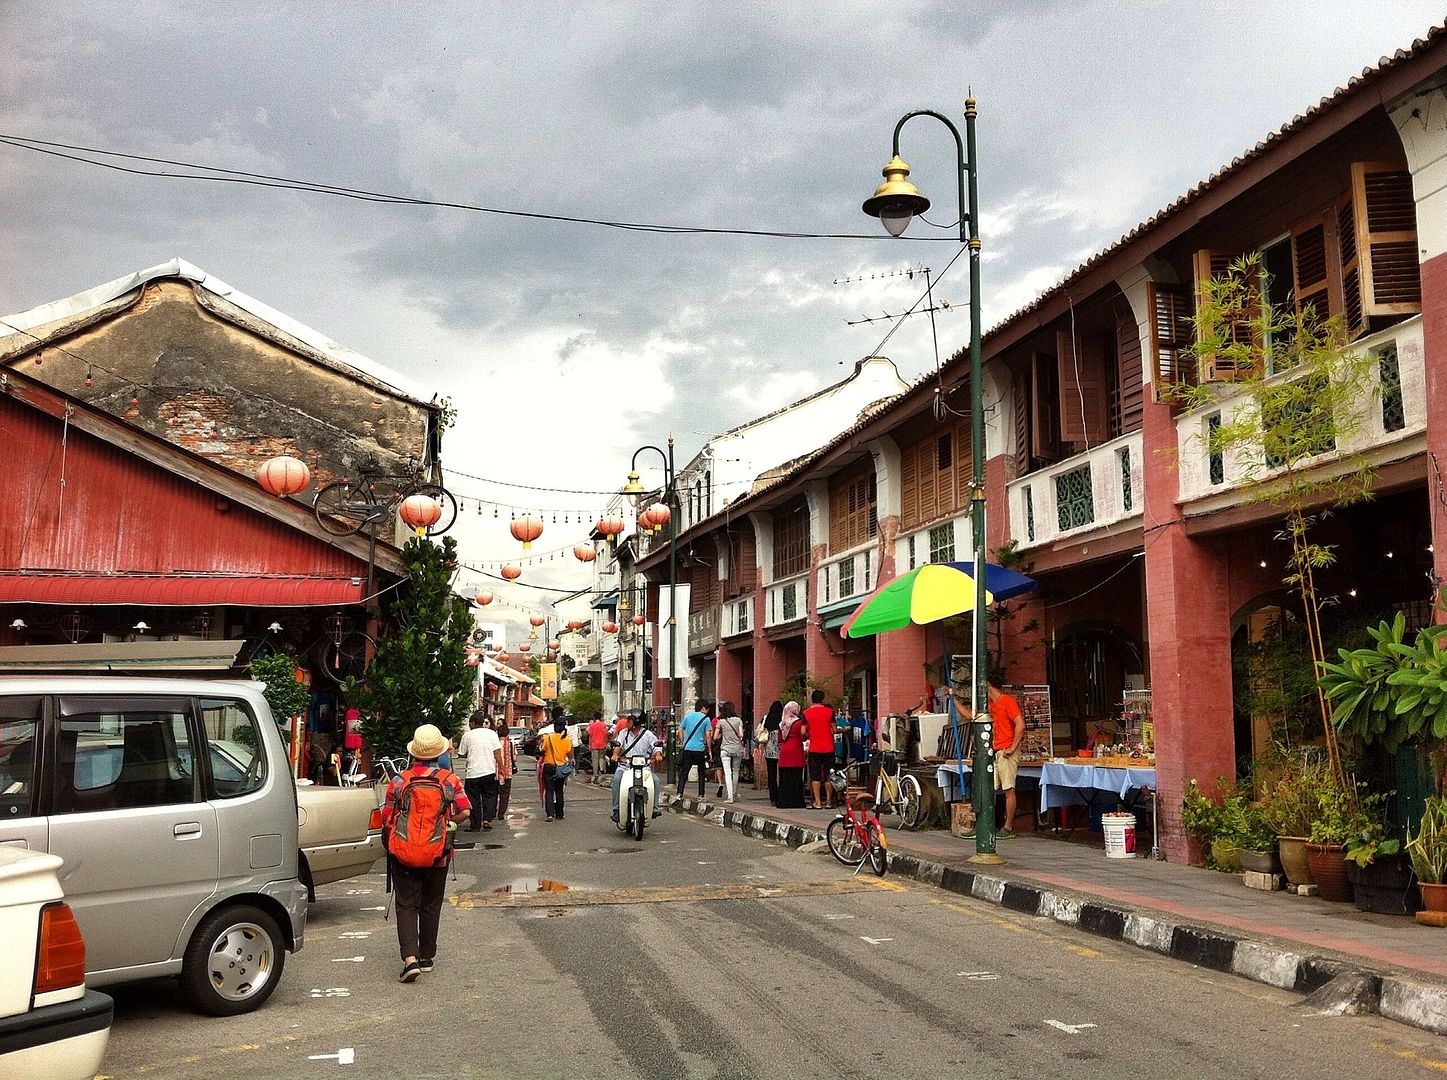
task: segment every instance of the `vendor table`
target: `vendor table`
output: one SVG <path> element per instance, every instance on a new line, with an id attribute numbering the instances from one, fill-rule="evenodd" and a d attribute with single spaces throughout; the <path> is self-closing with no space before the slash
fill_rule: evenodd
<path id="1" fill-rule="evenodd" d="M 962 785 L 958 782 L 960 767 L 958 762 L 946 762 L 937 767 L 936 780 L 946 802 L 953 802 L 969 797 L 969 782 Z M 1042 765 L 1021 764 L 1017 771 L 1017 777 L 1042 780 Z M 964 771 L 967 776 L 972 773 L 972 765 L 967 761 L 964 765 Z"/>
<path id="2" fill-rule="evenodd" d="M 1138 768 L 1047 762 L 1040 769 L 1041 811 L 1064 806 L 1097 805 L 1097 795 L 1111 796 L 1133 808 L 1140 803 L 1140 793 L 1145 790 L 1154 791 L 1156 784 L 1156 769 L 1147 767 Z M 1135 800 L 1129 797 L 1133 791 L 1137 793 Z"/>

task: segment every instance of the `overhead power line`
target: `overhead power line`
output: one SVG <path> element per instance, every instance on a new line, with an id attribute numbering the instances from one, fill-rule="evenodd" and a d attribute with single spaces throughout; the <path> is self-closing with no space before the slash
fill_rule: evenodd
<path id="1" fill-rule="evenodd" d="M 0 133 L 0 144 L 74 162 L 133 175 L 283 189 L 369 202 L 449 209 L 497 216 L 605 227 L 627 231 L 684 235 L 730 235 L 796 239 L 847 239 L 887 240 L 892 238 L 876 233 L 859 234 L 746 229 L 709 226 L 690 226 L 635 222 L 494 207 L 443 199 L 428 199 L 243 170 L 223 168 L 185 161 Z M 930 242 L 958 242 L 957 238 L 946 236 L 915 236 L 900 239 Z M 116 160 L 175 167 L 186 172 L 119 164 Z"/>

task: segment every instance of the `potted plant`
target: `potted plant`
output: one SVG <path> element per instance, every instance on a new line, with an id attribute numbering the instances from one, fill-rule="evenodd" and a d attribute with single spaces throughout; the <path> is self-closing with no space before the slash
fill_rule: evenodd
<path id="1" fill-rule="evenodd" d="M 1191 779 L 1183 799 L 1181 815 L 1182 826 L 1190 836 L 1198 841 L 1207 855 L 1208 865 L 1220 865 L 1215 850 L 1222 825 L 1222 806 L 1202 792 L 1196 780 Z M 1229 846 L 1222 843 L 1222 853 Z"/>
<path id="2" fill-rule="evenodd" d="M 1422 905 L 1428 911 L 1447 912 L 1447 800 L 1440 796 L 1430 796 L 1426 801 L 1426 809 L 1415 837 L 1409 831 L 1406 849 L 1417 877 Z"/>
<path id="3" fill-rule="evenodd" d="M 1238 855 L 1243 869 L 1264 874 L 1282 873 L 1282 865 L 1278 856 L 1277 835 L 1269 825 L 1263 808 L 1250 805 L 1242 795 L 1237 828 Z"/>
<path id="4" fill-rule="evenodd" d="M 1325 779 L 1325 769 L 1319 764 L 1303 762 L 1287 775 L 1281 777 L 1265 795 L 1261 811 L 1266 824 L 1276 835 L 1279 857 L 1287 882 L 1297 886 L 1314 884 L 1307 858 L 1307 850 L 1312 824 L 1317 816 L 1319 793 Z"/>
<path id="5" fill-rule="evenodd" d="M 1359 795 L 1355 830 L 1346 842 L 1344 856 L 1349 877 L 1354 887 L 1354 903 L 1359 910 L 1384 914 L 1409 915 L 1418 909 L 1418 893 L 1412 889 L 1413 877 L 1410 862 L 1401 850 L 1400 839 L 1388 835 L 1386 808 L 1388 794 Z"/>
<path id="6" fill-rule="evenodd" d="M 1347 791 L 1333 783 L 1326 783 L 1317 792 L 1317 810 L 1310 828 L 1307 856 L 1311 874 L 1323 899 L 1338 902 L 1352 902 L 1353 886 L 1346 869 L 1345 846 L 1356 830 L 1357 821 L 1354 791 Z"/>

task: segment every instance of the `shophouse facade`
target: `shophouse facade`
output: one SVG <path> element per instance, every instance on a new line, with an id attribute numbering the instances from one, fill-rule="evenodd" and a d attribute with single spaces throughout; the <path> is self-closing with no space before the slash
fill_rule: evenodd
<path id="1" fill-rule="evenodd" d="M 1211 456 L 1205 435 L 1223 412 L 1239 408 L 1223 372 L 1186 370 L 1197 290 L 1235 256 L 1259 251 L 1269 272 L 1267 296 L 1276 305 L 1340 315 L 1356 351 L 1375 360 L 1375 384 L 1363 432 L 1313 463 L 1322 474 L 1365 461 L 1375 469 L 1374 502 L 1334 514 L 1320 536 L 1339 556 L 1319 585 L 1340 602 L 1336 617 L 1361 623 L 1398 609 L 1417 622 L 1431 619 L 1431 597 L 1447 574 L 1447 502 L 1438 466 L 1447 450 L 1447 198 L 1440 178 L 1447 167 L 1447 35 L 1439 30 L 1367 71 L 1170 204 L 985 335 L 987 547 L 993 559 L 1015 559 L 1039 581 L 1039 590 L 991 627 L 1007 682 L 1051 685 L 1057 751 L 1081 745 L 1093 722 L 1118 710 L 1125 689 L 1151 689 L 1164 848 L 1175 859 L 1188 854 L 1178 818 L 1186 781 L 1227 776 L 1270 735 L 1266 719 L 1238 713 L 1232 678 L 1233 651 L 1295 608 L 1284 581 L 1279 510 L 1252 500 L 1239 462 Z M 920 564 L 971 557 L 968 354 L 962 351 L 933 375 L 680 534 L 679 555 L 712 564 L 710 602 L 718 607 L 715 693 L 763 708 L 789 675 L 806 669 L 850 703 L 882 716 L 916 707 L 940 680 L 945 656 L 968 651 L 968 628 L 914 627 L 861 641 L 842 641 L 837 630 L 874 587 Z M 1184 411 L 1165 387 L 1197 376 L 1223 383 L 1215 406 Z M 641 563 L 653 584 L 667 561 L 661 546 Z"/>

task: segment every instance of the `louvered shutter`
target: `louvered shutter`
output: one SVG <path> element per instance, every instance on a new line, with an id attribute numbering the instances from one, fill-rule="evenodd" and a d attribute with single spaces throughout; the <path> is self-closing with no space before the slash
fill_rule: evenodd
<path id="1" fill-rule="evenodd" d="M 935 456 L 935 442 L 933 438 L 926 438 L 915 445 L 914 452 L 917 462 L 917 470 L 919 490 L 919 509 L 921 521 L 930 520 L 937 515 L 937 464 Z"/>
<path id="2" fill-rule="evenodd" d="M 1295 309 L 1298 318 L 1303 318 L 1306 311 L 1311 308 L 1317 320 L 1324 321 L 1332 314 L 1329 283 L 1325 221 L 1319 219 L 1299 226 L 1291 234 L 1291 245 Z"/>
<path id="3" fill-rule="evenodd" d="M 914 527 L 921 521 L 919 502 L 919 479 L 917 455 L 913 447 L 905 447 L 901 453 L 901 525 L 906 529 Z"/>
<path id="4" fill-rule="evenodd" d="M 961 421 L 956 430 L 956 452 L 955 456 L 956 486 L 954 506 L 958 508 L 963 507 L 968 503 L 974 474 L 973 439 L 971 424 L 967 421 Z"/>
<path id="5" fill-rule="evenodd" d="M 1147 288 L 1148 304 L 1151 312 L 1150 345 L 1154 399 L 1158 402 L 1168 399 L 1172 387 L 1196 385 L 1194 363 L 1187 353 L 1193 338 L 1190 295 L 1184 288 L 1149 281 Z"/>
<path id="6" fill-rule="evenodd" d="M 1015 374 L 1012 387 L 1014 402 L 1016 475 L 1026 475 L 1030 470 L 1031 446 L 1032 442 L 1030 425 L 1032 392 L 1032 383 L 1030 370 L 1023 370 Z"/>
<path id="7" fill-rule="evenodd" d="M 1202 382 L 1232 381 L 1249 373 L 1260 354 L 1260 342 L 1255 342 L 1258 347 L 1246 350 L 1247 356 L 1225 354 L 1201 356 L 1197 378 Z M 1239 311 L 1226 314 L 1232 325 L 1223 327 L 1223 336 L 1237 345 L 1247 346 L 1252 344 L 1257 328 L 1254 324 L 1259 318 L 1259 282 L 1245 282 L 1247 294 Z M 1196 300 L 1198 314 L 1207 294 L 1208 283 L 1231 274 L 1232 255 L 1215 250 L 1202 249 L 1195 253 L 1193 261 Z"/>
<path id="8" fill-rule="evenodd" d="M 1050 462 L 1055 459 L 1057 442 L 1055 409 L 1056 403 L 1056 362 L 1055 357 L 1035 352 L 1032 356 L 1032 378 L 1033 392 L 1031 396 L 1032 417 L 1031 422 L 1031 455 L 1039 462 Z"/>
<path id="9" fill-rule="evenodd" d="M 1068 331 L 1061 331 L 1056 334 L 1057 355 L 1059 359 L 1059 410 L 1061 439 L 1066 442 L 1096 444 L 1105 441 L 1108 418 L 1108 406 L 1103 348 L 1097 334 L 1086 334 L 1079 341 L 1078 355 L 1075 346 L 1075 336 Z"/>
<path id="10" fill-rule="evenodd" d="M 847 545 L 848 515 L 848 487 L 831 487 L 829 498 L 830 510 L 829 544 L 832 552 L 844 550 Z"/>
<path id="11" fill-rule="evenodd" d="M 1355 241 L 1359 262 L 1362 317 L 1417 313 L 1421 310 L 1421 291 L 1414 195 L 1410 173 L 1396 164 L 1358 162 L 1352 165 L 1352 198 L 1355 211 Z"/>

